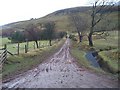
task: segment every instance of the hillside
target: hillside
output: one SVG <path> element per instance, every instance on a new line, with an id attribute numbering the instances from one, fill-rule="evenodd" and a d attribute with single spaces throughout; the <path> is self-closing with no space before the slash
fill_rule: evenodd
<path id="1" fill-rule="evenodd" d="M 64 19 L 64 21 L 66 21 L 68 14 L 72 13 L 79 12 L 83 13 L 91 9 L 88 7 L 76 7 L 74 8 L 70 8 L 56 11 L 41 18 L 28 20 L 24 21 L 15 22 L 13 23 L 7 24 L 1 27 L 4 29 L 2 30 L 7 29 L 14 28 L 14 29 L 23 27 L 24 28 L 27 24 L 32 23 L 38 23 L 51 20 L 53 21 L 57 21 L 56 22 Z"/>
<path id="2" fill-rule="evenodd" d="M 6 32 L 11 31 L 9 30 L 13 31 L 20 30 L 24 30 L 25 27 L 30 23 L 35 23 L 33 24 L 42 23 L 48 21 L 54 21 L 56 24 L 56 30 L 65 31 L 74 31 L 72 26 L 71 25 L 71 24 L 68 17 L 69 17 L 69 14 L 75 13 L 79 13 L 80 15 L 88 20 L 89 23 L 91 19 L 90 16 L 90 12 L 92 7 L 73 7 L 75 8 L 70 8 L 56 11 L 45 16 L 37 19 L 31 19 L 29 20 L 16 22 L 4 25 L 5 26 L 2 26 L 3 33 Z M 114 19 L 113 21 L 117 22 L 118 18 L 118 15 L 116 11 L 118 11 L 118 9 L 119 8 L 115 7 L 110 11 L 112 11 L 112 15 L 111 13 L 108 18 Z M 107 10 L 103 11 L 107 13 Z M 112 17 L 114 16 L 114 18 L 110 18 Z"/>

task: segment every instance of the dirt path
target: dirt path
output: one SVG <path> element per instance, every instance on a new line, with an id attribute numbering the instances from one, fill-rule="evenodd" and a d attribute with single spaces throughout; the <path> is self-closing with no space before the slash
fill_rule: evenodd
<path id="1" fill-rule="evenodd" d="M 80 68 L 73 62 L 73 58 L 71 56 L 69 52 L 69 47 L 70 41 L 68 38 L 65 43 L 62 47 L 61 49 L 45 62 L 41 64 L 37 67 L 34 69 L 29 71 L 24 75 L 20 76 L 17 78 L 8 82 L 3 84 L 3 87 L 16 88 L 108 88 L 117 87 L 117 84 L 113 82 L 110 78 L 105 77 L 96 75 L 96 74 L 89 72 L 89 71 L 82 68 Z"/>

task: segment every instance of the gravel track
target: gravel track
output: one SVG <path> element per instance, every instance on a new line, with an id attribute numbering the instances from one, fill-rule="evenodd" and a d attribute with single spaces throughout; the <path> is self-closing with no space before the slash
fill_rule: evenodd
<path id="1" fill-rule="evenodd" d="M 102 75 L 98 75 L 89 71 L 89 70 L 77 66 L 74 61 L 75 61 L 73 57 L 70 55 L 69 50 L 70 41 L 68 38 L 65 43 L 57 53 L 56 53 L 47 60 L 34 69 L 33 70 L 29 70 L 26 74 L 20 76 L 9 82 L 5 83 L 3 83 L 3 87 L 14 88 L 113 88 L 117 87 L 117 83 L 110 78 L 107 77 Z"/>

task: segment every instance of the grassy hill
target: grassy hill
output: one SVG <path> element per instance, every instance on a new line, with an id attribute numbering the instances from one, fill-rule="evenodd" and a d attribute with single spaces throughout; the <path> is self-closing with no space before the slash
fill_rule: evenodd
<path id="1" fill-rule="evenodd" d="M 24 30 L 24 29 L 29 23 L 33 23 L 35 24 L 39 23 L 43 23 L 47 21 L 54 21 L 56 24 L 56 30 L 63 31 L 74 31 L 74 29 L 70 22 L 69 17 L 70 14 L 75 13 L 79 13 L 83 18 L 87 18 L 87 19 L 90 25 L 91 17 L 91 11 L 92 7 L 76 7 L 74 8 L 70 8 L 56 11 L 45 16 L 41 18 L 28 20 L 24 21 L 21 21 L 12 23 L 2 26 L 3 33 L 5 30 L 5 32 L 11 30 L 17 30 L 15 31 L 20 30 Z M 118 9 L 119 8 L 115 7 L 112 9 L 112 13 L 106 17 L 104 18 L 108 18 L 111 19 L 112 22 L 116 24 L 117 22 L 118 24 Z M 105 10 L 106 13 L 104 14 L 107 14 L 107 11 Z"/>

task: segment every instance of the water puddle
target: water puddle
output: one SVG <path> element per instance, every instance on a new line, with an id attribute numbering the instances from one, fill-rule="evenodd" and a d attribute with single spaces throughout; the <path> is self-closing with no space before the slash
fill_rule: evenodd
<path id="1" fill-rule="evenodd" d="M 88 51 L 90 52 L 87 52 L 85 56 L 92 66 L 97 67 L 95 68 L 100 68 L 100 66 L 96 59 L 96 58 L 92 51 Z"/>

